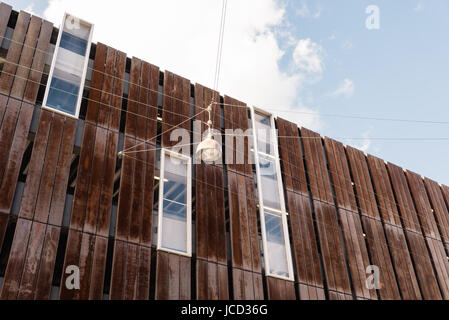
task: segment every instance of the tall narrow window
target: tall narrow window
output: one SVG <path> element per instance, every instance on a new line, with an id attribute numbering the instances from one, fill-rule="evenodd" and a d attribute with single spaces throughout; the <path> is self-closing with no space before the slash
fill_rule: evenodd
<path id="1" fill-rule="evenodd" d="M 160 184 L 159 191 L 158 218 L 158 249 L 188 256 L 191 256 L 192 245 L 191 238 L 191 158 L 162 148 L 161 153 Z"/>
<path id="2" fill-rule="evenodd" d="M 65 13 L 58 37 L 43 102 L 43 107 L 72 117 L 78 118 L 88 63 L 93 29 L 93 25 Z"/>
<path id="3" fill-rule="evenodd" d="M 251 108 L 252 122 L 254 142 L 254 150 L 256 169 L 261 226 L 262 232 L 264 253 L 265 269 L 266 275 L 293 281 L 294 279 L 287 220 L 282 182 L 274 121 L 272 116 L 261 111 Z"/>

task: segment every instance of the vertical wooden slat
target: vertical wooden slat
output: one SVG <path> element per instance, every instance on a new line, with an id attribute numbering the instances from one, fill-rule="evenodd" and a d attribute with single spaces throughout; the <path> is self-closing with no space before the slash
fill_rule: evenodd
<path id="1" fill-rule="evenodd" d="M 361 222 L 359 216 L 355 195 L 352 188 L 351 178 L 348 165 L 345 154 L 344 148 L 342 144 L 332 139 L 326 138 L 324 143 L 329 163 L 329 171 L 332 178 L 338 209 L 339 218 L 346 247 L 349 267 L 351 274 L 352 283 L 354 288 L 356 297 L 366 299 L 376 299 L 377 295 L 375 290 L 367 290 L 365 283 L 366 276 L 365 269 L 371 264 L 363 235 Z"/>
<path id="2" fill-rule="evenodd" d="M 31 17 L 30 14 L 20 10 L 17 20 L 6 59 L 0 78 L 0 92 L 6 95 L 10 94 L 12 85 L 14 80 L 22 50 Z"/>
<path id="3" fill-rule="evenodd" d="M 3 41 L 5 33 L 8 23 L 12 8 L 11 6 L 3 2 L 1 2 L 0 5 L 0 33 L 1 41 Z"/>
<path id="4" fill-rule="evenodd" d="M 9 300 L 17 298 L 23 267 L 25 259 L 25 253 L 23 249 L 24 248 L 28 249 L 28 243 L 32 222 L 28 220 L 21 219 L 19 218 L 17 222 L 10 254 L 7 267 L 5 273 L 2 290 L 0 295 L 0 299 Z"/>
<path id="5" fill-rule="evenodd" d="M 337 213 L 334 204 L 330 180 L 327 170 L 324 152 L 320 136 L 312 131 L 302 128 L 301 133 L 304 150 L 305 161 L 307 165 L 313 203 L 317 225 L 326 278 L 329 290 L 347 294 L 351 294 L 348 271 L 347 269 L 343 251 L 345 246 L 340 237 L 340 229 L 337 218 Z"/>

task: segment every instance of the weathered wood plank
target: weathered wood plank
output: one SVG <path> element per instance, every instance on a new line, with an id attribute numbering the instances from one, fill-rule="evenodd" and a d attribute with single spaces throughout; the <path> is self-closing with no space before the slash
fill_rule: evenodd
<path id="1" fill-rule="evenodd" d="M 16 74 L 17 68 L 25 39 L 26 33 L 27 32 L 31 17 L 30 14 L 20 10 L 17 20 L 6 59 L 0 78 L 0 92 L 6 95 L 10 94 L 12 85 Z"/>
<path id="2" fill-rule="evenodd" d="M 21 279 L 27 246 L 32 225 L 31 221 L 19 218 L 17 223 L 12 245 L 10 255 L 5 273 L 2 290 L 0 295 L 0 299 L 5 300 L 17 299 L 17 297 Z"/>
<path id="3" fill-rule="evenodd" d="M 9 154 L 9 158 L 5 168 L 2 183 L 0 189 L 0 212 L 10 213 L 14 194 L 17 183 L 20 167 L 25 149 L 30 125 L 34 108 L 32 105 L 23 102 L 21 108 Z M 10 99 L 11 102 L 14 99 Z"/>

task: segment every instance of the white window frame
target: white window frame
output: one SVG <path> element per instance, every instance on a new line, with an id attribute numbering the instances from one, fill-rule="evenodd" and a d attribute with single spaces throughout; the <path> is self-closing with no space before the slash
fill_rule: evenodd
<path id="1" fill-rule="evenodd" d="M 192 255 L 192 210 L 191 206 L 192 198 L 192 184 L 191 180 L 192 176 L 192 161 L 191 157 L 175 152 L 169 150 L 163 147 L 161 150 L 160 170 L 159 187 L 158 214 L 157 244 L 157 250 L 159 250 L 184 256 L 191 257 Z M 186 252 L 166 248 L 162 246 L 163 222 L 162 218 L 163 214 L 163 199 L 165 179 L 165 160 L 167 155 L 178 159 L 185 162 L 187 166 L 186 175 L 187 186 L 186 195 L 187 200 L 186 209 Z"/>
<path id="2" fill-rule="evenodd" d="M 266 276 L 277 278 L 289 281 L 294 281 L 294 275 L 288 226 L 283 187 L 283 184 L 280 165 L 276 129 L 273 115 L 255 107 L 250 107 L 253 132 L 253 147 L 256 170 L 258 198 L 259 198 L 259 211 L 262 235 L 262 239 L 264 252 L 265 272 Z M 279 199 L 281 210 L 265 206 L 268 210 L 276 212 L 280 214 L 282 223 L 284 237 L 285 251 L 287 262 L 288 277 L 281 276 L 270 272 L 270 265 L 266 233 L 265 218 L 265 207 L 263 203 L 263 195 L 260 170 L 259 165 L 259 153 L 274 160 L 277 179 Z M 268 154 L 258 151 L 258 146 L 255 115 L 256 113 L 270 118 L 270 143 L 273 150 L 273 154 Z"/>
<path id="3" fill-rule="evenodd" d="M 65 116 L 77 119 L 79 118 L 80 109 L 87 71 L 88 66 L 91 47 L 94 24 L 78 18 L 76 17 L 80 22 L 81 24 L 85 24 L 90 26 L 90 31 L 87 45 L 86 50 L 86 54 L 84 58 L 84 63 L 78 95 L 77 100 L 75 115 L 59 110 L 53 108 L 46 105 L 53 75 L 56 62 L 57 55 L 59 50 L 63 31 L 64 31 L 64 24 L 68 16 L 75 17 L 65 12 L 63 18 L 62 22 L 59 29 L 58 37 L 53 55 L 52 62 L 47 83 L 44 97 L 42 105 L 42 108 L 54 112 L 61 114 Z"/>

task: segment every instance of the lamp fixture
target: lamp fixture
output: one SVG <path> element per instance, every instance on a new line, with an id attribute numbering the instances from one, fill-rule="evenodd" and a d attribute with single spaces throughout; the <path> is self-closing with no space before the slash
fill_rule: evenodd
<path id="1" fill-rule="evenodd" d="M 206 137 L 197 147 L 195 154 L 196 159 L 201 160 L 207 163 L 211 163 L 220 160 L 222 155 L 222 152 L 220 143 L 214 139 L 213 140 L 211 128 L 212 124 L 211 117 L 212 106 L 213 102 L 207 107 L 207 110 L 209 115 L 209 119 L 207 123 L 208 128 L 208 132 Z"/>

